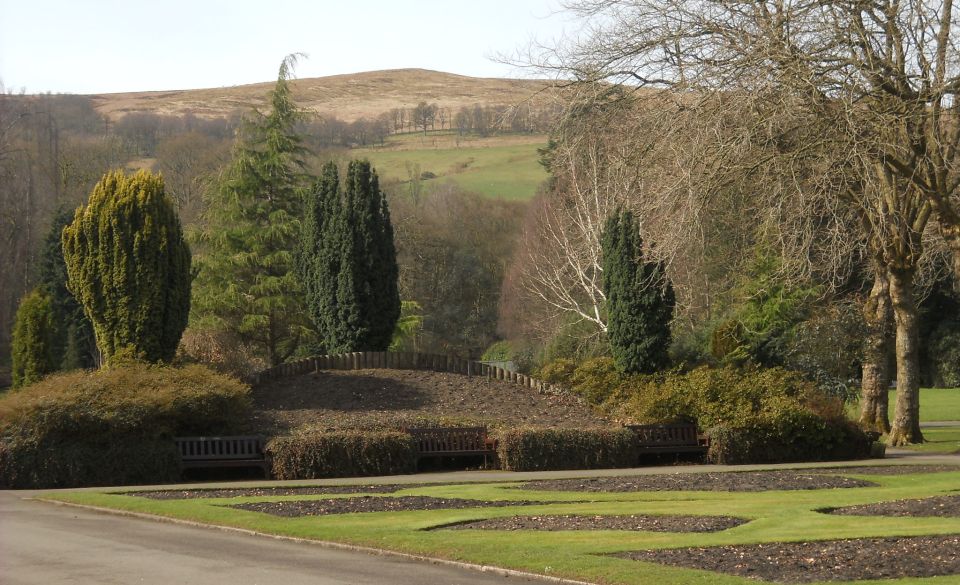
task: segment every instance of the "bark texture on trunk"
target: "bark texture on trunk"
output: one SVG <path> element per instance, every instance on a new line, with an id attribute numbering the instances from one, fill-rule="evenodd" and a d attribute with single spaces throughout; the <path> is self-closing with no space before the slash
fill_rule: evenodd
<path id="1" fill-rule="evenodd" d="M 893 348 L 893 310 L 891 304 L 889 279 L 885 268 L 877 268 L 875 272 L 874 285 L 863 307 L 863 313 L 868 332 L 864 344 L 864 355 L 861 391 L 861 410 L 859 423 L 863 429 L 886 434 L 891 430 L 888 415 L 888 393 L 891 376 L 890 367 L 890 355 Z"/>
<path id="2" fill-rule="evenodd" d="M 894 312 L 896 327 L 896 345 L 897 379 L 896 404 L 893 422 L 889 437 L 888 444 L 894 446 L 924 442 L 919 423 L 919 323 L 917 307 L 913 295 L 913 280 L 914 272 L 910 270 L 891 270 L 889 274 L 890 278 L 890 295 Z"/>

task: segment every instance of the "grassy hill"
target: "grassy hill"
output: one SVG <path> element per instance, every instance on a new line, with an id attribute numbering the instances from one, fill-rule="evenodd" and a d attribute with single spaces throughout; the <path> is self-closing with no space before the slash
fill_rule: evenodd
<path id="1" fill-rule="evenodd" d="M 470 77 L 420 69 L 402 69 L 313 78 L 296 79 L 291 84 L 295 100 L 303 107 L 318 113 L 350 122 L 362 117 L 371 118 L 394 108 L 411 108 L 422 100 L 455 111 L 461 107 L 474 105 L 513 106 L 532 100 L 550 99 L 550 93 L 543 91 L 551 85 L 546 81 Z M 256 106 L 266 106 L 266 97 L 275 82 L 271 80 L 263 83 L 219 88 L 103 94 L 91 96 L 99 112 L 114 120 L 128 113 L 137 112 L 171 115 L 193 114 L 202 117 L 221 117 Z"/>
<path id="2" fill-rule="evenodd" d="M 466 139 L 450 133 L 394 137 L 382 148 L 355 149 L 350 156 L 370 159 L 382 177 L 407 182 L 419 170 L 420 175 L 431 176 L 424 183 L 451 181 L 463 189 L 487 196 L 515 200 L 527 200 L 534 196 L 540 183 L 548 177 L 540 163 L 537 149 L 546 145 L 546 137 L 541 135 L 505 136 Z"/>

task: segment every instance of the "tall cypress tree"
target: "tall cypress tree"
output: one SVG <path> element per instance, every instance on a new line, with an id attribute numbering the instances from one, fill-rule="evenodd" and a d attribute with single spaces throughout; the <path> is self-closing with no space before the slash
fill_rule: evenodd
<path id="1" fill-rule="evenodd" d="M 668 349 L 671 341 L 670 327 L 675 303 L 673 288 L 667 277 L 662 263 L 644 261 L 642 241 L 638 224 L 630 211 L 619 211 L 608 218 L 602 235 L 603 287 L 606 298 L 608 338 L 617 369 L 625 373 L 651 373 L 669 365 Z"/>
<path id="2" fill-rule="evenodd" d="M 307 153 L 295 126 L 304 117 L 293 101 L 289 83 L 296 56 L 288 56 L 281 65 L 277 81 L 270 95 L 271 110 L 266 113 L 255 111 L 245 120 L 233 149 L 232 161 L 215 187 L 207 195 L 208 209 L 203 230 L 199 235 L 199 270 L 193 317 L 196 323 L 226 330 L 256 347 L 271 365 L 279 365 L 296 351 L 302 339 L 310 331 L 304 313 L 303 291 L 295 267 L 298 241 L 301 235 L 302 191 L 307 179 L 304 158 Z"/>
<path id="3" fill-rule="evenodd" d="M 50 230 L 44 240 L 39 262 L 39 287 L 50 296 L 55 320 L 60 333 L 53 342 L 54 359 L 60 369 L 66 370 L 96 367 L 96 347 L 92 324 L 85 316 L 81 305 L 67 288 L 67 272 L 63 254 L 62 237 L 63 229 L 72 221 L 72 214 L 62 208 L 55 213 Z"/>
<path id="4" fill-rule="evenodd" d="M 356 351 L 383 351 L 389 346 L 400 311 L 398 284 L 398 267 L 388 206 L 375 172 L 368 161 L 354 161 L 349 164 L 344 186 L 340 188 L 336 167 L 332 163 L 327 165 L 309 200 L 302 248 L 301 272 L 304 276 L 311 315 L 327 350 L 331 352 Z"/>
<path id="5" fill-rule="evenodd" d="M 162 177 L 144 171 L 128 176 L 120 170 L 105 175 L 95 187 L 86 206 L 78 209 L 72 223 L 63 230 L 62 239 L 69 289 L 80 302 L 93 325 L 98 346 L 103 356 L 108 359 L 120 350 L 129 348 L 137 355 L 151 362 L 172 360 L 188 318 L 191 287 L 191 257 L 173 204 L 165 195 Z"/>

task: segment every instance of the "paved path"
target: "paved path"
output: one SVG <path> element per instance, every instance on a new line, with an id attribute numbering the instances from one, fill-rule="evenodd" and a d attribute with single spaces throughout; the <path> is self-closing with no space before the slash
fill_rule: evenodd
<path id="1" fill-rule="evenodd" d="M 7 585 L 108 584 L 205 585 L 342 585 L 367 584 L 420 585 L 426 584 L 489 585 L 529 582 L 522 579 L 371 554 L 334 550 L 318 546 L 230 532 L 113 515 L 22 499 L 22 493 L 0 492 L 0 583 Z"/>

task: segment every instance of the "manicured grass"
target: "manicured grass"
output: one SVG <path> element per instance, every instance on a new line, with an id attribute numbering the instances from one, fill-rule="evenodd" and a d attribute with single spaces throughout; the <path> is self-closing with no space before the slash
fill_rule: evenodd
<path id="1" fill-rule="evenodd" d="M 949 389 L 933 388 L 922 388 L 920 398 L 920 414 L 921 422 L 946 421 L 960 421 L 960 388 Z M 859 414 L 859 404 L 851 404 L 847 410 L 855 420 Z M 891 389 L 889 396 L 890 411 L 892 415 L 896 399 L 896 392 Z"/>
<path id="2" fill-rule="evenodd" d="M 486 197 L 516 200 L 528 200 L 534 196 L 540 183 L 548 177 L 539 161 L 537 150 L 543 143 L 502 144 L 485 142 L 477 143 L 465 142 L 463 147 L 449 146 L 445 141 L 441 147 L 425 146 L 417 148 L 391 149 L 358 149 L 350 153 L 352 157 L 369 158 L 382 178 L 405 181 L 409 179 L 408 165 L 419 165 L 421 173 L 430 172 L 437 176 L 423 183 L 452 181 L 464 189 L 479 193 Z"/>
<path id="3" fill-rule="evenodd" d="M 540 506 L 352 514 L 322 517 L 285 518 L 223 506 L 242 502 L 329 498 L 336 496 L 260 497 L 160 501 L 103 492 L 59 492 L 47 498 L 256 530 L 268 533 L 369 546 L 590 581 L 617 584 L 656 583 L 660 585 L 747 584 L 755 581 L 709 572 L 676 568 L 609 557 L 605 553 L 643 549 L 869 537 L 960 533 L 960 518 L 904 518 L 839 516 L 817 513 L 817 509 L 952 493 L 960 481 L 959 472 L 862 477 L 881 485 L 865 488 L 747 493 L 699 492 L 575 493 L 519 490 L 516 483 L 450 485 L 409 489 L 391 495 L 424 495 L 489 500 L 549 500 L 564 502 Z M 545 514 L 674 514 L 729 515 L 752 519 L 748 524 L 711 534 L 605 531 L 423 531 L 430 527 L 466 520 L 507 516 Z M 935 579 L 905 579 L 881 583 L 957 583 L 958 576 Z"/>
<path id="4" fill-rule="evenodd" d="M 926 442 L 920 444 L 904 447 L 912 450 L 932 454 L 947 454 L 960 453 L 960 426 L 952 426 L 948 427 L 928 427 L 921 429 Z"/>

